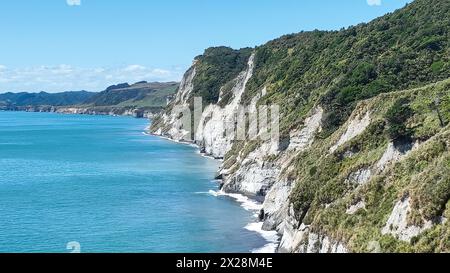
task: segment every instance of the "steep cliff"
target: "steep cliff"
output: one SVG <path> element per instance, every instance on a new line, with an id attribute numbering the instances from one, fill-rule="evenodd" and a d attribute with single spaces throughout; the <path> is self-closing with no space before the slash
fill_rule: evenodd
<path id="1" fill-rule="evenodd" d="M 447 219 L 450 215 L 450 126 L 450 98 L 449 23 L 450 2 L 442 0 L 417 0 L 404 8 L 368 23 L 333 32 L 314 31 L 285 36 L 254 49 L 235 50 L 223 48 L 208 49 L 203 56 L 199 56 L 185 75 L 176 97 L 162 114 L 155 119 L 151 128 L 152 133 L 181 141 L 193 141 L 207 154 L 224 160 L 219 173 L 222 180 L 222 190 L 231 193 L 240 193 L 260 200 L 264 203 L 260 215 L 265 230 L 277 230 L 282 237 L 278 248 L 278 252 L 401 252 L 450 251 L 450 231 Z M 238 130 L 236 120 L 241 105 L 245 106 L 249 117 L 264 105 L 278 105 L 280 109 L 279 129 L 280 139 L 250 138 L 250 126 L 244 140 L 228 135 L 226 130 Z M 195 97 L 203 98 L 203 107 L 198 122 L 186 122 L 187 112 L 180 111 L 183 107 L 195 112 Z"/>

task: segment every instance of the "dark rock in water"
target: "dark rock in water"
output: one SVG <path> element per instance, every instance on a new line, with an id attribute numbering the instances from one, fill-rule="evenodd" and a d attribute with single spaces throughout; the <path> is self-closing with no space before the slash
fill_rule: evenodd
<path id="1" fill-rule="evenodd" d="M 220 182 L 219 186 L 219 190 L 222 190 L 225 184 L 224 182 Z"/>
<path id="2" fill-rule="evenodd" d="M 206 153 L 206 149 L 204 146 L 200 148 L 200 152 L 201 154 L 205 154 Z"/>
<path id="3" fill-rule="evenodd" d="M 265 209 L 261 209 L 259 214 L 258 217 L 260 221 L 264 221 L 266 217 L 264 210 Z"/>
<path id="4" fill-rule="evenodd" d="M 223 174 L 220 173 L 215 176 L 215 180 L 222 180 L 223 178 Z"/>
<path id="5" fill-rule="evenodd" d="M 142 111 L 135 111 L 135 115 L 133 115 L 137 118 L 143 118 L 144 116 L 144 112 Z"/>

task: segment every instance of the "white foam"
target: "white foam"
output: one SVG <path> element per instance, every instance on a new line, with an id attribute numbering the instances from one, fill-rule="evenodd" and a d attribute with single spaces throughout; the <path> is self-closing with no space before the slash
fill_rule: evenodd
<path id="1" fill-rule="evenodd" d="M 159 135 L 151 134 L 149 135 L 154 136 L 155 136 L 165 140 L 179 144 L 188 145 L 188 146 L 199 147 L 191 142 L 178 140 L 173 139 L 169 137 Z"/>
<path id="2" fill-rule="evenodd" d="M 249 224 L 244 228 L 250 231 L 255 232 L 261 235 L 268 243 L 265 245 L 263 247 L 251 250 L 252 253 L 275 253 L 277 249 L 278 245 L 279 237 L 277 231 L 266 231 L 262 229 L 263 222 L 254 222 Z M 216 191 L 210 190 L 209 193 L 210 194 L 217 197 L 221 196 L 225 196 L 230 197 L 236 200 L 245 210 L 250 211 L 255 211 L 254 217 L 257 218 L 259 215 L 259 213 L 263 207 L 262 204 L 249 198 L 246 196 L 239 194 L 233 194 L 227 193 L 223 191 Z"/>
<path id="3" fill-rule="evenodd" d="M 278 242 L 279 238 L 278 233 L 275 231 L 266 231 L 262 229 L 263 225 L 263 222 L 254 222 L 256 223 L 251 223 L 246 226 L 245 229 L 258 233 L 269 243 L 260 248 L 254 249 L 250 252 L 254 253 L 275 253 L 278 246 Z"/>
<path id="4" fill-rule="evenodd" d="M 276 251 L 278 247 L 278 242 L 276 243 L 269 243 L 264 246 L 262 248 L 256 249 L 254 249 L 250 252 L 255 253 L 260 253 L 265 254 L 276 253 Z"/>
<path id="5" fill-rule="evenodd" d="M 247 225 L 245 229 L 255 232 L 261 235 L 268 243 L 265 245 L 263 247 L 251 250 L 252 253 L 275 253 L 278 247 L 279 243 L 279 237 L 277 231 L 264 231 L 262 228 L 264 222 L 255 222 Z M 245 210 L 256 212 L 252 215 L 258 219 L 260 211 L 263 209 L 263 204 L 259 202 L 255 201 L 244 195 L 235 193 L 227 193 L 221 190 L 217 191 L 211 190 L 207 192 L 195 192 L 195 194 L 207 194 L 211 195 L 215 197 L 224 196 L 229 197 L 235 199 Z M 179 141 L 164 136 L 154 135 L 163 139 L 171 141 L 176 143 L 188 145 L 198 148 L 200 147 L 194 143 L 190 143 Z M 223 160 L 212 157 L 206 154 L 202 153 L 198 149 L 197 153 L 204 157 L 210 158 L 216 160 L 223 162 Z M 212 182 L 220 182 L 223 180 L 212 180 Z"/>
<path id="6" fill-rule="evenodd" d="M 210 159 L 216 160 L 220 162 L 224 162 L 223 161 L 222 159 L 218 159 L 214 157 L 204 153 L 200 153 L 200 151 L 198 151 L 198 154 L 203 157 Z"/>
<path id="7" fill-rule="evenodd" d="M 194 192 L 194 194 L 199 195 L 209 195 L 209 192 Z"/>
<path id="8" fill-rule="evenodd" d="M 239 203 L 240 203 L 243 208 L 248 211 L 258 211 L 258 212 L 263 208 L 262 204 L 245 196 L 241 194 L 237 194 L 227 193 L 223 191 L 216 191 L 210 190 L 209 193 L 214 196 L 218 197 L 221 196 L 225 196 L 230 197 L 234 199 Z"/>

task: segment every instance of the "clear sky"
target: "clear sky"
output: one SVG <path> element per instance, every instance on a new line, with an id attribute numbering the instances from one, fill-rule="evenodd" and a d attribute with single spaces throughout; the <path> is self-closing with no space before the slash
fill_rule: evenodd
<path id="1" fill-rule="evenodd" d="M 13 91 L 46 91 L 85 90 L 100 91 L 109 85 L 121 82 L 180 80 L 185 69 L 189 67 L 194 57 L 202 53 L 206 47 L 224 45 L 236 48 L 259 45 L 285 34 L 314 29 L 329 30 L 367 22 L 386 13 L 402 7 L 412 0 L 1 0 L 0 5 L 0 92 Z"/>

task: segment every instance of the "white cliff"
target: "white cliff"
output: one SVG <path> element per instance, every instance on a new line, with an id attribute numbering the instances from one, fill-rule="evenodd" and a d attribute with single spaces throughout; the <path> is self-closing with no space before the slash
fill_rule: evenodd
<path id="1" fill-rule="evenodd" d="M 408 222 L 408 216 L 411 210 L 411 201 L 409 197 L 405 197 L 407 198 L 403 198 L 396 203 L 389 218 L 386 223 L 386 224 L 382 230 L 382 234 L 390 234 L 398 238 L 403 241 L 409 242 L 412 238 L 418 235 L 424 231 L 431 228 L 434 224 L 430 221 L 426 221 L 423 226 L 409 225 Z"/>
<path id="2" fill-rule="evenodd" d="M 395 143 L 390 142 L 385 152 L 381 158 L 377 163 L 376 166 L 376 170 L 378 171 L 382 171 L 391 163 L 397 162 L 406 156 L 412 151 L 418 148 L 419 147 L 419 143 L 417 141 L 414 145 L 410 143 L 406 143 L 402 144 L 397 147 L 393 144 Z"/>
<path id="3" fill-rule="evenodd" d="M 321 129 L 321 122 L 323 114 L 323 109 L 320 107 L 315 107 L 311 112 L 309 117 L 305 119 L 303 128 L 296 132 L 292 133 L 290 143 L 287 149 L 281 155 L 275 163 L 275 166 L 280 166 L 276 174 L 281 174 L 281 170 L 288 170 L 292 168 L 291 161 L 297 154 L 306 150 L 312 145 L 315 136 Z M 263 206 L 266 219 L 266 228 L 274 228 L 280 225 L 286 218 L 288 212 L 289 204 L 288 198 L 294 185 L 287 177 L 276 176 L 273 185 L 267 193 Z M 283 233 L 282 227 L 278 230 Z"/>
<path id="4" fill-rule="evenodd" d="M 277 252 L 284 253 L 347 253 L 349 252 L 345 245 L 341 242 L 333 239 L 326 235 L 319 234 L 314 232 L 310 230 L 310 226 L 304 224 L 302 223 L 298 228 L 298 221 L 293 220 L 292 216 L 288 216 L 289 225 L 286 226 Z"/>
<path id="5" fill-rule="evenodd" d="M 247 84 L 253 74 L 254 66 L 254 54 L 252 54 L 248 61 L 248 66 L 246 70 L 240 73 L 234 81 L 235 83 L 231 91 L 233 97 L 231 101 L 223 108 L 218 105 L 212 104 L 207 106 L 203 113 L 198 127 L 196 131 L 196 142 L 201 145 L 205 153 L 216 158 L 223 158 L 227 152 L 231 149 L 236 134 L 226 134 L 227 126 L 233 130 L 234 130 L 235 116 L 240 106 L 242 96 L 245 90 Z M 219 103 L 222 99 L 222 93 L 219 99 Z"/>
<path id="6" fill-rule="evenodd" d="M 360 210 L 365 208 L 366 205 L 364 201 L 359 201 L 358 203 L 353 205 L 349 207 L 346 211 L 347 214 L 352 215 L 356 213 Z"/>
<path id="7" fill-rule="evenodd" d="M 196 69 L 195 64 L 191 69 L 187 71 L 187 72 L 184 76 L 180 84 L 179 90 L 175 98 L 174 103 L 177 105 L 186 103 L 194 88 L 193 81 L 196 75 Z"/>
<path id="8" fill-rule="evenodd" d="M 301 151 L 308 147 L 313 143 L 315 134 L 321 131 L 321 123 L 324 111 L 321 107 L 317 107 L 313 109 L 312 115 L 305 119 L 304 123 L 304 127 L 299 131 L 295 131 L 290 134 L 290 143 L 288 147 L 288 151 Z"/>
<path id="9" fill-rule="evenodd" d="M 335 145 L 331 147 L 330 152 L 332 153 L 337 150 L 340 146 L 351 140 L 359 135 L 364 132 L 364 131 L 369 125 L 371 121 L 370 114 L 371 113 L 367 112 L 363 115 L 359 115 L 355 118 L 351 118 L 349 122 L 348 121 L 347 129 L 344 134 L 343 134 Z"/>
<path id="10" fill-rule="evenodd" d="M 176 141 L 191 141 L 190 128 L 184 128 L 185 122 L 180 116 L 183 109 L 189 109 L 188 99 L 194 88 L 193 81 L 196 74 L 196 70 L 195 65 L 186 72 L 180 84 L 180 86 L 176 96 L 172 103 L 171 102 L 172 107 L 169 113 L 164 113 L 161 117 L 163 124 L 157 131 L 153 132 L 156 135 L 163 135 L 172 139 Z M 170 128 L 167 131 L 165 127 L 166 127 Z"/>

